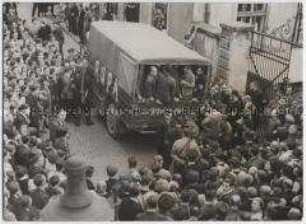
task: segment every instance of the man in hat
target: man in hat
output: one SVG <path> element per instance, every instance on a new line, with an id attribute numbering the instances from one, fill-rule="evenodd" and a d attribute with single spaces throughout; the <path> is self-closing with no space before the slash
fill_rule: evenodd
<path id="1" fill-rule="evenodd" d="M 37 37 L 43 39 L 41 40 L 46 41 L 50 40 L 51 28 L 47 23 L 46 25 L 46 21 L 42 21 L 40 29 L 38 30 Z"/>
<path id="2" fill-rule="evenodd" d="M 170 75 L 169 70 L 166 65 L 161 67 L 161 72 L 158 73 L 157 80 L 157 99 L 161 101 L 163 103 L 170 103 L 174 100 L 176 92 L 176 80 Z"/>
<path id="3" fill-rule="evenodd" d="M 44 187 L 44 182 L 45 180 L 42 174 L 36 174 L 34 178 L 34 183 L 36 188 L 30 193 L 30 195 L 32 199 L 32 205 L 34 206 L 38 209 L 43 209 L 46 204 L 48 203 L 49 199 L 49 195 L 48 195 L 43 187 Z"/>
<path id="4" fill-rule="evenodd" d="M 19 132 L 20 132 L 20 134 L 24 136 L 28 134 L 28 128 L 30 124 L 30 116 L 29 118 L 30 112 L 30 108 L 25 104 L 24 104 L 19 107 L 18 112 L 16 116 L 16 119 L 14 120 L 14 124 Z"/>
<path id="5" fill-rule="evenodd" d="M 53 30 L 53 34 L 56 40 L 58 41 L 59 45 L 60 52 L 63 57 L 63 45 L 65 41 L 65 37 L 63 32 L 61 28 L 60 28 L 58 23 L 54 23 Z"/>

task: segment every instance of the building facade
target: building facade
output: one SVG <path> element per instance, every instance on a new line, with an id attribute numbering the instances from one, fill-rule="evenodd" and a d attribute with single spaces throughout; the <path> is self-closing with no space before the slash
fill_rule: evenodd
<path id="1" fill-rule="evenodd" d="M 280 40 L 287 41 L 298 44 L 291 47 L 288 61 L 290 65 L 282 75 L 282 77 L 289 76 L 293 82 L 302 82 L 302 65 L 303 65 L 301 44 L 303 39 L 302 26 L 302 4 L 297 2 L 260 3 L 168 3 L 144 2 L 146 3 L 101 3 L 102 7 L 114 14 L 114 19 L 125 21 L 147 23 L 161 30 L 180 42 L 197 51 L 211 62 L 213 66 L 212 70 L 213 76 L 220 75 L 224 77 L 239 90 L 244 91 L 246 83 L 240 80 L 246 80 L 247 72 L 259 73 L 266 78 L 274 80 L 277 76 L 281 77 L 280 73 L 284 69 L 272 59 L 264 69 L 260 68 L 261 61 L 268 61 L 263 58 L 256 61 L 249 52 L 249 49 L 253 40 L 249 34 L 250 30 L 269 35 L 264 37 L 267 41 L 271 41 L 274 37 Z M 227 29 L 231 30 L 231 37 L 224 37 Z M 267 50 L 270 55 L 276 59 L 277 55 L 273 55 L 273 51 Z M 275 74 L 268 74 L 271 70 L 275 71 Z M 240 66 L 236 64 L 237 61 L 245 66 Z M 243 34 L 240 32 L 248 32 Z"/>

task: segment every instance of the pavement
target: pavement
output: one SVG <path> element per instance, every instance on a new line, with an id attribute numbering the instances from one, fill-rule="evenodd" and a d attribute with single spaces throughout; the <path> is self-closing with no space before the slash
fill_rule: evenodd
<path id="1" fill-rule="evenodd" d="M 139 166 L 145 166 L 150 164 L 152 157 L 156 154 L 157 148 L 155 137 L 151 135 L 141 135 L 133 132 L 129 133 L 120 140 L 114 140 L 108 133 L 102 120 L 98 116 L 93 116 L 94 126 L 86 126 L 84 121 L 79 128 L 73 124 L 68 124 L 70 135 L 70 142 L 71 154 L 82 158 L 88 165 L 92 165 L 95 169 L 93 179 L 94 182 L 96 182 L 107 179 L 106 168 L 109 165 L 113 165 L 118 167 L 119 173 L 123 173 L 127 168 L 127 160 L 128 156 L 133 155 L 139 160 Z M 20 16 L 25 19 L 30 20 L 32 11 L 33 3 L 18 3 L 18 11 Z M 65 33 L 65 37 L 64 52 L 71 47 L 78 49 L 80 45 L 76 42 L 74 37 Z"/>

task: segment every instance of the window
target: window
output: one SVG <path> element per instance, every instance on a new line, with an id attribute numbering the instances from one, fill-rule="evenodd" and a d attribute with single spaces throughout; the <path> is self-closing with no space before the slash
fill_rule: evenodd
<path id="1" fill-rule="evenodd" d="M 238 11 L 240 12 L 251 11 L 252 5 L 250 4 L 238 4 Z"/>
<path id="2" fill-rule="evenodd" d="M 140 3 L 126 3 L 125 5 L 125 9 L 124 14 L 125 12 L 125 17 L 126 21 L 133 22 L 139 22 Z"/>
<path id="3" fill-rule="evenodd" d="M 266 13 L 266 4 L 238 4 L 237 15 L 237 21 L 251 24 L 255 26 L 255 30 L 260 32 L 263 31 L 264 24 Z"/>
<path id="4" fill-rule="evenodd" d="M 264 8 L 264 4 L 254 4 L 254 11 L 262 11 Z"/>

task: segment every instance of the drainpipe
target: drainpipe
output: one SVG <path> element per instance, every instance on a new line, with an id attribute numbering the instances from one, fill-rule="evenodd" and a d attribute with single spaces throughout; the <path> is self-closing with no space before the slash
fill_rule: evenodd
<path id="1" fill-rule="evenodd" d="M 205 3 L 205 7 L 204 18 L 204 22 L 208 24 L 209 24 L 211 12 L 211 8 L 210 3 Z"/>

